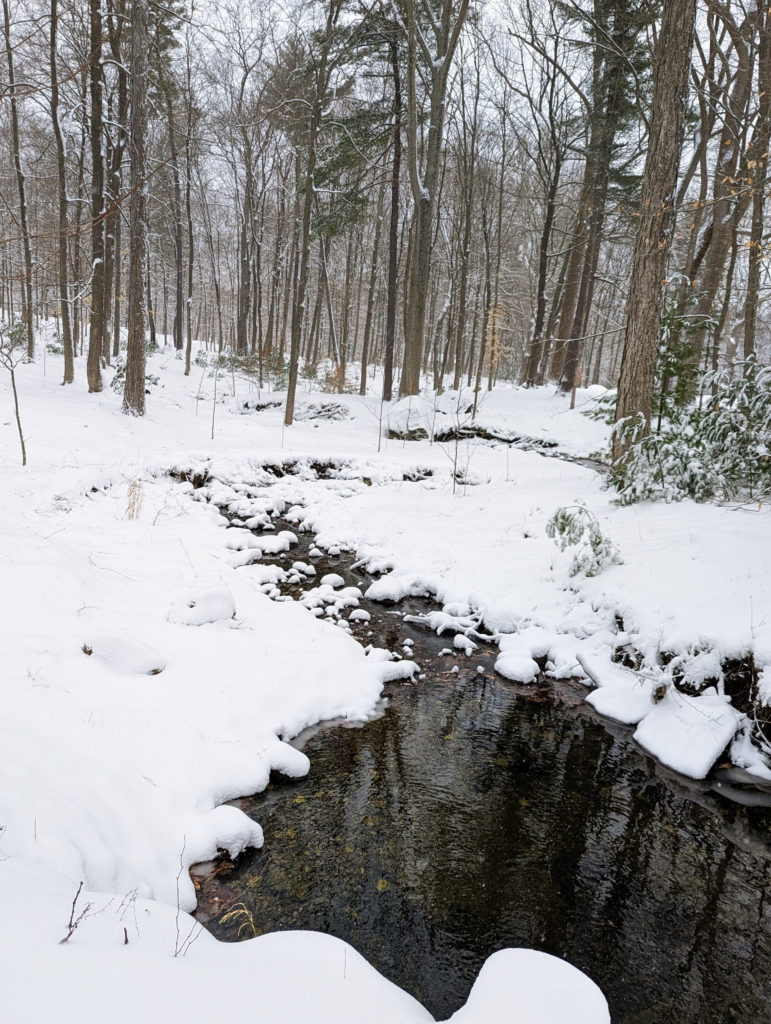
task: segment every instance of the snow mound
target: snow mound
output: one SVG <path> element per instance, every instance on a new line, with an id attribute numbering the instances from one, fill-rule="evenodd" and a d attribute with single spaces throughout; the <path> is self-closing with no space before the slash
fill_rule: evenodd
<path id="1" fill-rule="evenodd" d="M 242 551 L 250 549 L 260 548 L 261 546 L 257 539 L 248 531 L 234 528 L 228 531 L 228 538 L 225 542 L 225 547 L 234 551 Z"/>
<path id="2" fill-rule="evenodd" d="M 294 418 L 299 421 L 305 421 L 317 419 L 332 421 L 340 421 L 348 419 L 350 415 L 349 408 L 337 401 L 324 401 L 320 402 L 310 402 L 298 405 L 294 413 Z"/>
<path id="3" fill-rule="evenodd" d="M 159 653 L 142 641 L 118 632 L 105 630 L 89 634 L 82 646 L 85 654 L 95 656 L 106 663 L 114 671 L 125 674 L 157 675 L 166 668 L 166 661 Z"/>
<path id="4" fill-rule="evenodd" d="M 380 602 L 389 602 L 398 603 L 406 596 L 407 590 L 403 581 L 399 578 L 389 574 L 373 582 L 369 587 L 365 593 L 366 597 L 372 600 Z"/>
<path id="5" fill-rule="evenodd" d="M 441 397 L 437 399 L 436 404 L 421 396 L 407 396 L 399 401 L 393 406 L 388 415 L 388 432 L 391 436 L 413 440 L 427 439 L 432 436 L 437 415 L 444 421 L 447 414 Z"/>
<path id="6" fill-rule="evenodd" d="M 169 613 L 168 618 L 170 622 L 180 622 L 184 624 L 197 626 L 223 620 L 230 620 L 235 616 L 236 612 L 235 602 L 229 589 L 225 585 L 196 592 L 187 599 L 174 604 Z"/>
<path id="7" fill-rule="evenodd" d="M 335 573 L 330 573 L 323 576 L 320 581 L 321 585 L 328 585 L 334 588 L 343 587 L 345 582 L 343 577 Z"/>
<path id="8" fill-rule="evenodd" d="M 495 663 L 495 671 L 511 681 L 526 683 L 533 682 L 539 673 L 539 666 L 529 655 L 515 651 L 510 651 L 499 655 Z"/>
<path id="9" fill-rule="evenodd" d="M 478 645 L 475 643 L 468 637 L 461 633 L 459 633 L 454 636 L 453 644 L 455 648 L 462 650 L 469 656 L 474 650 L 478 649 Z"/>
<path id="10" fill-rule="evenodd" d="M 488 958 L 475 981 L 466 1004 L 452 1016 L 447 1024 L 610 1024 L 610 1016 L 606 1000 L 598 986 L 579 970 L 563 960 L 542 952 L 522 948 L 500 950 Z"/>
<path id="11" fill-rule="evenodd" d="M 695 779 L 704 778 L 736 734 L 741 716 L 729 703 L 730 698 L 719 696 L 713 687 L 700 696 L 690 697 L 670 689 L 666 697 L 649 712 L 639 725 L 634 735 L 635 740 L 663 763 L 676 771 Z"/>
<path id="12" fill-rule="evenodd" d="M 586 702 L 591 705 L 601 714 L 624 724 L 633 725 L 639 723 L 653 709 L 653 682 L 620 666 L 578 653 L 577 659 L 588 676 L 599 688 L 586 696 Z"/>
<path id="13" fill-rule="evenodd" d="M 767 782 L 771 782 L 771 768 L 767 757 L 752 743 L 750 724 L 748 720 L 740 729 L 731 746 L 730 754 L 732 763 L 744 769 L 750 774 Z"/>
<path id="14" fill-rule="evenodd" d="M 277 554 L 289 551 L 291 546 L 298 544 L 296 535 L 290 531 L 279 531 L 276 535 L 261 536 L 258 543 L 264 554 Z"/>
<path id="15" fill-rule="evenodd" d="M 505 635 L 499 638 L 499 645 L 501 652 L 496 660 L 495 670 L 506 678 L 516 682 L 527 683 L 534 681 L 540 671 L 540 667 L 536 659 L 547 657 L 557 636 L 554 632 L 534 626 L 510 635 Z"/>

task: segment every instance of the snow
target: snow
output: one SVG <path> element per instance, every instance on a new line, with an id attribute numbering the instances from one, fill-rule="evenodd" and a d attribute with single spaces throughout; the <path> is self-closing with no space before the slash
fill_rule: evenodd
<path id="1" fill-rule="evenodd" d="M 541 952 L 525 949 L 504 949 L 493 954 L 483 966 L 464 1007 L 457 1011 L 449 1021 L 453 1024 L 569 1024 L 610 1024 L 610 1017 L 606 1001 L 600 989 L 583 973 L 565 961 Z"/>
<path id="2" fill-rule="evenodd" d="M 87 633 L 81 650 L 87 655 L 92 655 L 102 661 L 114 671 L 120 673 L 132 673 L 146 675 L 156 675 L 163 671 L 166 666 L 166 660 L 148 645 L 140 640 L 111 630 L 99 630 Z"/>
<path id="3" fill-rule="evenodd" d="M 381 976 L 350 945 L 330 936 L 312 932 L 281 931 L 233 944 L 222 944 L 183 914 L 178 938 L 176 909 L 158 902 L 83 892 L 78 906 L 93 903 L 90 913 L 65 946 L 58 943 L 65 936 L 75 887 L 65 887 L 60 877 L 19 863 L 0 872 L 0 896 L 4 911 L 0 918 L 0 935 L 3 1020 L 11 1024 L 105 1024 L 126 1024 L 183 1021 L 187 1024 L 209 1024 L 216 1020 L 240 1021 L 254 1019 L 275 1024 L 362 1022 L 373 1024 L 428 1024 L 434 1019 L 417 1001 Z M 184 955 L 173 955 L 189 937 L 192 941 Z"/>
<path id="4" fill-rule="evenodd" d="M 588 695 L 586 699 L 599 713 L 627 725 L 637 724 L 653 711 L 653 682 L 640 674 L 632 672 L 601 659 L 578 654 L 579 663 L 589 678 L 597 684 L 598 688 Z"/>
<path id="5" fill-rule="evenodd" d="M 183 957 L 173 957 L 178 915 L 189 930 L 195 897 L 187 866 L 263 842 L 260 827 L 227 801 L 265 788 L 271 769 L 302 776 L 309 761 L 286 741 L 321 719 L 371 719 L 386 679 L 413 677 L 418 666 L 377 648 L 366 652 L 347 632 L 347 620 L 367 622 L 359 590 L 323 579 L 298 601 L 274 599 L 288 574 L 309 588 L 312 565 L 291 562 L 296 532 L 276 529 L 276 513 L 317 535 L 309 559 L 348 550 L 379 576 L 366 595 L 383 602 L 430 595 L 438 604 L 421 622 L 453 638 L 450 652 L 497 644 L 497 672 L 524 684 L 538 676 L 583 676 L 600 683 L 587 697 L 599 712 L 637 727 L 636 741 L 677 771 L 701 778 L 724 752 L 759 779 L 771 776 L 767 757 L 749 742 L 746 722 L 721 695 L 723 663 L 753 655 L 765 693 L 771 693 L 771 582 L 763 552 L 768 549 L 769 511 L 682 504 L 617 507 L 601 473 L 567 459 L 587 458 L 607 441 L 607 426 L 581 415 L 601 394 L 578 391 L 576 410 L 548 389 L 501 388 L 481 397 L 476 424 L 490 435 L 431 442 L 388 439 L 394 424 L 443 417 L 444 425 L 470 427 L 469 392 L 383 406 L 376 397 L 333 396 L 344 414 L 326 409 L 284 430 L 279 400 L 234 377 L 219 380 L 215 437 L 211 440 L 213 381 L 186 378 L 172 353 L 151 356 L 148 369 L 160 378 L 143 420 L 122 416 L 115 392 L 87 395 L 79 359 L 76 385 L 61 388 L 59 357 L 17 368 L 29 466 L 21 468 L 6 379 L 0 380 L 0 538 L 0 644 L 4 712 L 0 722 L 0 943 L 3 1001 L 16 1021 L 209 1020 L 254 1004 L 265 1021 L 430 1021 L 427 1013 L 333 938 L 287 932 L 225 947 L 204 933 Z M 572 1022 L 608 1020 L 592 982 L 561 961 L 527 960 L 524 951 L 502 951 L 489 960 L 456 1024 L 491 1024 L 494 1020 L 556 1021 L 563 989 Z M 545 530 L 556 509 L 583 502 L 624 558 L 591 578 L 570 575 L 572 551 L 559 551 Z M 115 901 L 59 947 L 80 880 L 95 905 Z M 130 896 L 141 927 L 125 948 L 116 908 Z M 642 659 L 639 673 L 612 663 L 615 648 L 628 645 Z M 673 667 L 705 693 L 690 698 L 673 690 Z M 267 552 L 285 554 L 281 568 L 259 563 Z M 542 978 L 543 1003 L 534 1003 L 532 978 Z M 242 524 L 231 528 L 219 505 Z"/>
<path id="6" fill-rule="evenodd" d="M 198 626 L 219 621 L 226 621 L 232 619 L 236 616 L 236 608 L 231 591 L 225 586 L 221 586 L 197 591 L 181 602 L 176 602 L 169 611 L 169 621 Z"/>
<path id="7" fill-rule="evenodd" d="M 718 695 L 714 688 L 709 688 L 702 696 L 692 697 L 671 690 L 641 721 L 633 735 L 636 741 L 665 764 L 682 774 L 698 779 L 704 778 L 712 766 L 734 737 L 742 717 L 728 702 L 729 698 Z"/>
<path id="8" fill-rule="evenodd" d="M 469 657 L 474 650 L 478 649 L 478 645 L 475 643 L 468 637 L 461 633 L 455 635 L 453 642 L 454 647 L 464 652 Z"/>

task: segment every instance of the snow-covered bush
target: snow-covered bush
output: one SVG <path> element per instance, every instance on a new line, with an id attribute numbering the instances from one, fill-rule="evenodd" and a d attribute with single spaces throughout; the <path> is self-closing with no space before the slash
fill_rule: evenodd
<path id="1" fill-rule="evenodd" d="M 617 396 L 617 389 L 608 389 L 602 394 L 592 400 L 582 412 L 583 415 L 590 419 L 610 425 L 614 424 Z"/>
<path id="2" fill-rule="evenodd" d="M 716 391 L 698 428 L 714 460 L 721 479 L 724 498 L 745 497 L 758 500 L 771 492 L 771 366 L 760 367 L 751 359 L 740 365 L 740 375 L 731 380 L 725 372 L 713 376 Z"/>
<path id="3" fill-rule="evenodd" d="M 697 501 L 758 500 L 771 494 L 771 367 L 759 367 L 752 359 L 737 365 L 738 375 L 731 379 L 726 372 L 707 375 L 703 384 L 713 392 L 702 410 L 695 408 L 658 431 L 641 436 L 641 422 L 632 420 L 620 422 L 617 429 L 630 450 L 616 482 L 622 503 L 627 504 L 646 499 L 676 501 L 689 497 Z"/>
<path id="4" fill-rule="evenodd" d="M 575 576 L 582 572 L 589 577 L 598 575 L 607 565 L 621 562 L 620 554 L 616 546 L 602 533 L 598 520 L 582 502 L 571 508 L 561 507 L 557 509 L 546 525 L 546 534 L 555 541 L 562 552 L 569 546 L 579 546 L 571 564 L 570 575 Z"/>
<path id="5" fill-rule="evenodd" d="M 666 429 L 641 436 L 641 421 L 621 421 L 616 430 L 624 442 L 631 444 L 621 473 L 617 477 L 616 483 L 622 504 L 630 504 L 644 500 L 679 501 L 689 497 L 699 501 L 709 501 L 719 493 L 720 480 L 703 440 L 688 422 L 681 422 Z"/>
<path id="6" fill-rule="evenodd" d="M 124 359 L 120 358 L 117 361 L 114 375 L 110 382 L 111 389 L 117 393 L 122 395 L 124 390 L 126 377 L 126 365 Z M 146 373 L 145 376 L 146 387 L 155 386 L 159 384 L 160 379 L 156 374 Z"/>

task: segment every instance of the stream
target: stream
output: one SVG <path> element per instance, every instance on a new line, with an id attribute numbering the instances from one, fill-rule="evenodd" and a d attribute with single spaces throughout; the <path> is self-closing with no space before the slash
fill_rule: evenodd
<path id="1" fill-rule="evenodd" d="M 704 783 L 687 780 L 661 766 L 634 744 L 629 729 L 602 718 L 582 701 L 587 689 L 577 681 L 542 680 L 531 686 L 516 685 L 493 675 L 496 648 L 483 646 L 469 656 L 452 649 L 452 640 L 402 619 L 433 607 L 424 599 L 408 599 L 396 607 L 361 601 L 372 621 L 354 625 L 356 638 L 402 653 L 407 639 L 426 678 L 386 686 L 380 717 L 360 728 L 330 723 L 294 740 L 310 756 L 311 773 L 300 781 L 274 775 L 267 791 L 236 803 L 265 829 L 264 848 L 193 869 L 199 896 L 198 917 L 217 938 L 231 942 L 278 929 L 315 929 L 345 939 L 388 978 L 417 997 L 439 1021 L 461 1007 L 485 958 L 505 946 L 528 946 L 569 960 L 599 984 L 608 999 L 613 1024 L 766 1024 L 771 1017 L 771 790 L 752 786 L 732 769 L 718 769 Z M 315 560 L 319 575 L 332 570 L 364 588 L 370 578 L 345 556 Z M 302 535 L 287 560 L 307 559 L 309 538 Z"/>

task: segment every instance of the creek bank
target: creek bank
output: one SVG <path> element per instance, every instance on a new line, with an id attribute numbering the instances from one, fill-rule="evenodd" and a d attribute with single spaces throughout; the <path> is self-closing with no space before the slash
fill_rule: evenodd
<path id="1" fill-rule="evenodd" d="M 526 946 L 566 958 L 602 986 L 618 1024 L 726 1024 L 762 1024 L 771 1009 L 771 915 L 764 904 L 771 864 L 771 794 L 735 767 L 718 768 L 703 781 L 685 779 L 656 762 L 631 740 L 631 729 L 601 717 L 584 700 L 589 688 L 579 680 L 538 678 L 532 685 L 503 680 L 492 670 L 498 648 L 481 640 L 469 655 L 418 622 L 438 607 L 426 598 L 407 597 L 396 606 L 361 599 L 358 606 L 370 616 L 345 626 L 357 640 L 414 660 L 421 668 L 414 679 L 387 683 L 377 717 L 361 728 L 326 722 L 294 739 L 312 761 L 308 778 L 290 781 L 274 772 L 267 790 L 236 804 L 265 828 L 265 848 L 194 869 L 200 918 L 217 937 L 232 942 L 269 931 L 300 928 L 327 932 L 351 943 L 383 974 L 420 999 L 441 1020 L 464 1003 L 479 968 L 489 954 L 504 946 Z M 298 561 L 315 566 L 311 586 L 333 572 L 349 587 L 365 589 L 371 578 L 349 553 L 313 555 L 314 537 L 300 533 L 291 549 L 259 561 L 286 570 Z M 280 598 L 300 598 L 307 583 L 277 582 Z"/>

